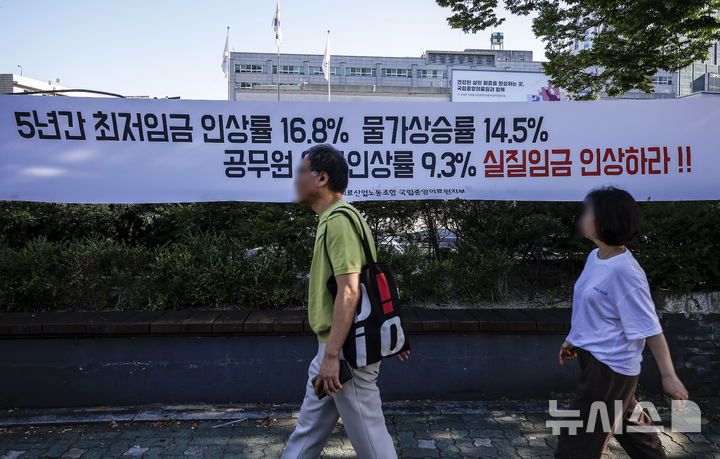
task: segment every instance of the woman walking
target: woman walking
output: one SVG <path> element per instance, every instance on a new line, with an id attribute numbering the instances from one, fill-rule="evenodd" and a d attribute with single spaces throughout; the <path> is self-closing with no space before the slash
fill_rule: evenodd
<path id="1" fill-rule="evenodd" d="M 583 424 L 573 436 L 565 429 L 561 430 L 555 454 L 556 458 L 599 458 L 613 435 L 631 458 L 662 458 L 666 456 L 657 433 L 648 429 L 653 423 L 645 411 L 633 416 L 637 404 L 635 392 L 641 368 L 642 352 L 646 341 L 661 371 L 663 390 L 674 399 L 688 399 L 688 392 L 675 373 L 665 338 L 654 307 L 645 273 L 625 245 L 637 234 L 639 226 L 639 208 L 633 197 L 626 191 L 611 187 L 591 191 L 584 200 L 585 207 L 579 223 L 581 233 L 598 246 L 589 255 L 582 273 L 575 284 L 572 309 L 571 330 L 559 352 L 559 361 L 562 366 L 565 360 L 578 359 L 581 371 L 578 387 L 570 409 L 579 410 Z M 602 402 L 609 415 L 610 429 L 603 429 L 597 411 L 590 407 L 596 402 Z M 592 417 L 597 417 L 593 431 L 586 430 L 592 412 Z M 639 432 L 631 427 L 646 427 Z"/>

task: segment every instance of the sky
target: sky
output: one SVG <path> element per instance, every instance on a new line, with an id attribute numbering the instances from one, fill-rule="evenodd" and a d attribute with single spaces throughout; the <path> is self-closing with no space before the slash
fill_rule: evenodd
<path id="1" fill-rule="evenodd" d="M 23 66 L 23 75 L 43 81 L 60 79 L 60 86 L 100 90 L 131 96 L 172 97 L 179 96 L 184 99 L 227 99 L 227 88 L 221 65 L 227 26 L 231 32 L 230 50 L 254 52 L 276 52 L 271 22 L 275 11 L 275 0 L 143 0 L 106 1 L 74 0 L 57 1 L 35 0 L 0 0 L 0 73 L 20 73 L 19 65 Z M 333 54 L 395 56 L 419 56 L 426 50 L 462 50 L 468 48 L 489 49 L 490 30 L 475 34 L 467 34 L 449 27 L 445 21 L 452 11 L 438 6 L 434 0 L 282 0 L 280 7 L 283 38 L 280 53 L 323 53 L 328 28 L 331 32 L 331 50 Z M 532 34 L 530 17 L 511 17 L 495 31 L 504 32 L 506 49 L 532 50 L 535 60 L 544 60 L 544 44 Z"/>

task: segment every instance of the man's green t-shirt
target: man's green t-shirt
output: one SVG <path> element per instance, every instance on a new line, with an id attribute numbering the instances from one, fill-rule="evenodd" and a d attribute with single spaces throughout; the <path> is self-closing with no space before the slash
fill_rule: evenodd
<path id="1" fill-rule="evenodd" d="M 367 263 L 360 237 L 353 225 L 345 215 L 339 213 L 329 216 L 333 211 L 341 207 L 349 208 L 346 212 L 353 218 L 355 226 L 362 235 L 361 224 L 364 229 L 374 257 L 376 257 L 376 250 L 373 238 L 368 225 L 355 208 L 341 198 L 321 214 L 319 218 L 310 272 L 308 306 L 308 318 L 310 326 L 317 336 L 320 342 L 327 342 L 331 326 L 333 313 L 333 298 L 327 287 L 327 280 L 332 275 L 336 276 L 351 273 L 359 273 Z M 334 274 L 331 270 L 323 239 L 327 230 L 327 252 L 331 260 Z"/>

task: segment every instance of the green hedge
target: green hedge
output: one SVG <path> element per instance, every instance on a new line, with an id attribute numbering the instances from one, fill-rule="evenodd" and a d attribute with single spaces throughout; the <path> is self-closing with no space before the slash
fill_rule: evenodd
<path id="1" fill-rule="evenodd" d="M 8 311 L 220 307 L 278 308 L 305 305 L 316 217 L 308 207 L 293 204 L 221 203 L 123 205 L 82 205 L 0 202 L 0 310 Z M 592 244 L 576 236 L 575 226 L 581 207 L 580 203 L 544 203 L 452 200 L 358 203 L 374 232 L 382 258 L 391 261 L 404 300 L 409 303 L 498 301 L 509 297 L 530 300 L 567 299 Z M 629 246 L 647 272 L 652 287 L 672 294 L 720 289 L 720 202 L 643 203 L 643 233 Z M 449 234 L 455 237 L 450 246 L 442 239 Z"/>

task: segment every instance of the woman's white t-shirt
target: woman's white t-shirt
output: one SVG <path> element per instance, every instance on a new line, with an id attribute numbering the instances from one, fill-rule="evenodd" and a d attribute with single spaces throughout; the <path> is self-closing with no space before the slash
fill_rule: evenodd
<path id="1" fill-rule="evenodd" d="M 569 343 L 590 352 L 597 360 L 606 364 L 615 372 L 626 375 L 639 375 L 641 367 L 642 355 L 646 337 L 657 335 L 662 331 L 650 293 L 647 279 L 644 271 L 626 247 L 625 252 L 607 259 L 599 259 L 597 247 L 589 255 L 582 273 L 575 284 L 571 320 L 571 330 L 566 339 Z"/>

